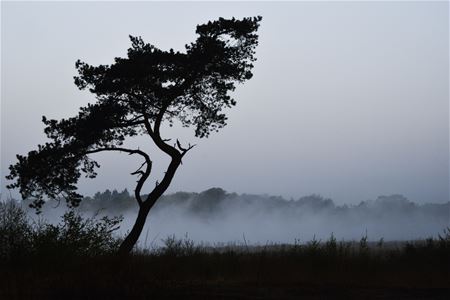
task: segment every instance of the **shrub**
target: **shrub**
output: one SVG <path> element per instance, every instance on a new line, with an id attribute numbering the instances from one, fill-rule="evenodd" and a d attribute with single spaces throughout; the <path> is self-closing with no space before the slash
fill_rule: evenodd
<path id="1" fill-rule="evenodd" d="M 99 219 L 95 216 L 90 218 L 84 218 L 77 212 L 73 210 L 69 210 L 61 217 L 61 221 L 56 225 L 43 222 L 31 222 L 26 213 L 19 204 L 13 201 L 9 201 L 5 203 L 0 203 L 0 259 L 5 260 L 9 260 L 13 258 L 35 255 L 40 256 L 65 256 L 69 255 L 94 256 L 116 252 L 122 240 L 113 233 L 119 228 L 122 217 L 115 217 L 111 218 L 106 216 Z"/>
<path id="2" fill-rule="evenodd" d="M 173 235 L 169 236 L 163 240 L 164 246 L 165 247 L 161 248 L 159 254 L 162 255 L 178 257 L 181 256 L 189 256 L 203 252 L 202 251 L 202 247 L 199 245 L 195 245 L 194 241 L 188 238 L 188 235 L 186 234 L 183 239 L 178 239 Z"/>
<path id="3" fill-rule="evenodd" d="M 122 220 L 122 217 L 115 217 L 111 218 L 106 216 L 99 219 L 93 218 L 84 218 L 77 212 L 70 210 L 61 217 L 61 222 L 56 225 L 50 224 L 40 224 L 34 232 L 33 243 L 35 252 L 41 254 L 96 256 L 116 252 L 122 240 L 114 236 L 113 232 L 119 228 L 119 224 Z"/>
<path id="4" fill-rule="evenodd" d="M 15 201 L 10 200 L 6 202 L 0 202 L 0 259 L 9 259 L 15 256 L 20 256 L 31 250 L 32 244 L 33 229 L 28 220 L 26 213 Z"/>

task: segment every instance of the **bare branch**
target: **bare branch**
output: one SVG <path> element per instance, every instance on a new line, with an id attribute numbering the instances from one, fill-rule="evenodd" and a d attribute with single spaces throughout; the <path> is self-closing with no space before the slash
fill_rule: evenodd
<path id="1" fill-rule="evenodd" d="M 148 163 L 145 161 L 135 172 L 131 173 L 131 175 L 144 174 L 143 170 L 142 172 L 141 170 L 144 165 Z"/>
<path id="2" fill-rule="evenodd" d="M 95 149 L 85 152 L 85 154 L 91 154 L 100 152 L 105 151 L 118 151 L 127 153 L 130 155 L 134 154 L 138 154 L 144 157 L 145 161 L 138 169 L 136 172 L 130 174 L 135 175 L 140 174 L 141 176 L 137 182 L 137 185 L 135 191 L 135 197 L 140 207 L 142 205 L 143 201 L 141 197 L 140 192 L 146 180 L 149 176 L 151 172 L 152 165 L 152 161 L 151 161 L 149 156 L 144 152 L 138 149 L 130 149 L 118 147 L 105 147 L 103 148 L 99 148 Z M 145 165 L 147 165 L 145 172 L 140 169 Z"/>
<path id="3" fill-rule="evenodd" d="M 187 152 L 196 146 L 196 144 L 190 145 L 192 144 L 189 144 L 187 149 L 184 151 L 183 152 L 181 156 L 183 157 Z"/>
<path id="4" fill-rule="evenodd" d="M 184 148 L 181 144 L 177 138 L 176 143 L 176 145 L 181 152 L 181 157 L 182 157 L 190 150 L 197 145 L 193 144 L 195 145 L 192 145 L 189 143 L 187 148 Z"/>
<path id="5" fill-rule="evenodd" d="M 140 170 L 138 170 L 129 174 L 132 175 L 139 175 L 139 173 L 142 177 L 144 174 L 144 172 Z"/>
<path id="6" fill-rule="evenodd" d="M 176 142 L 179 149 L 183 152 L 187 151 L 186 150 L 186 149 L 182 147 L 178 139 L 177 138 Z"/>
<path id="7" fill-rule="evenodd" d="M 116 151 L 128 153 L 131 155 L 134 154 L 138 154 L 142 156 L 147 160 L 150 160 L 149 156 L 144 152 L 138 149 L 131 149 L 119 147 L 105 147 L 103 148 L 98 148 L 84 152 L 85 155 L 90 154 L 107 151 Z"/>
<path id="8" fill-rule="evenodd" d="M 138 170 L 137 172 L 141 174 L 141 176 L 138 181 L 137 184 L 135 191 L 135 197 L 137 200 L 140 206 L 142 206 L 143 202 L 143 201 L 140 194 L 142 188 L 145 182 L 151 173 L 152 166 L 152 162 L 150 161 L 148 161 L 142 165 Z M 146 168 L 145 172 L 144 172 L 140 170 L 144 165 L 145 164 L 146 164 Z"/>

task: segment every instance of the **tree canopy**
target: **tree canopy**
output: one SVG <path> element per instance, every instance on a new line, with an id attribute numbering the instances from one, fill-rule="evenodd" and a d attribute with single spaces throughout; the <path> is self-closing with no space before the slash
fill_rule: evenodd
<path id="1" fill-rule="evenodd" d="M 143 41 L 141 37 L 130 36 L 131 45 L 125 58 L 116 57 L 112 64 L 93 66 L 79 60 L 75 64 L 79 75 L 73 79 L 79 89 L 87 89 L 95 95 L 97 102 L 80 108 L 78 115 L 70 118 L 58 120 L 42 118 L 49 141 L 26 155 L 17 155 L 18 162 L 10 167 L 9 180 L 15 180 L 7 188 L 18 188 L 23 199 L 30 199 L 32 207 L 39 209 L 47 199 L 65 199 L 70 205 L 77 206 L 83 197 L 77 191 L 76 185 L 82 173 L 89 178 L 96 177 L 99 165 L 89 154 L 105 151 L 117 151 L 139 155 L 144 158 L 144 164 L 132 174 L 140 176 L 135 192 L 136 198 L 140 205 L 145 201 L 141 199 L 140 190 L 151 172 L 151 161 L 149 155 L 141 150 L 122 147 L 126 138 L 138 135 L 148 134 L 159 149 L 171 156 L 173 161 L 168 170 L 169 174 L 164 187 L 154 193 L 159 196 L 167 187 L 184 154 L 191 149 L 191 145 L 183 147 L 178 140 L 173 146 L 160 136 L 160 127 L 163 122 L 171 123 L 177 120 L 185 127 L 194 127 L 196 137 L 203 138 L 225 126 L 227 118 L 223 110 L 234 106 L 237 102 L 228 94 L 235 89 L 235 83 L 241 83 L 251 78 L 255 52 L 258 42 L 257 29 L 262 18 L 258 16 L 239 20 L 221 18 L 196 27 L 197 40 L 185 46 L 185 51 L 163 50 Z"/>

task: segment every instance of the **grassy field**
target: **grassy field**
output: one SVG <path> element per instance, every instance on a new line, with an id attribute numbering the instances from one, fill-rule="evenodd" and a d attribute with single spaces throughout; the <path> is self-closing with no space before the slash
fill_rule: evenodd
<path id="1" fill-rule="evenodd" d="M 369 244 L 363 239 L 357 243 L 339 243 L 332 239 L 323 243 L 313 242 L 303 245 L 275 245 L 260 247 L 241 246 L 216 248 L 196 246 L 188 240 L 168 239 L 164 248 L 150 252 L 135 253 L 129 257 L 121 258 L 110 255 L 103 255 L 87 257 L 71 255 L 31 256 L 2 262 L 0 276 L 0 299 L 216 299 L 331 299 L 335 298 L 350 299 L 447 299 L 450 292 L 450 241 L 445 239 L 421 241 L 396 246 Z"/>
<path id="2" fill-rule="evenodd" d="M 128 257 L 119 257 L 114 254 L 120 241 L 113 233 L 118 221 L 113 219 L 85 220 L 73 213 L 67 213 L 59 225 L 39 224 L 30 225 L 20 208 L 3 206 L 0 210 L 0 299 L 447 299 L 450 294 L 450 233 L 447 229 L 439 238 L 408 242 L 368 242 L 367 237 L 351 242 L 338 241 L 332 236 L 326 241 L 313 240 L 307 243 L 277 244 L 254 246 L 245 244 L 210 247 L 196 244 L 188 239 L 167 238 L 162 247 L 151 250 L 137 250 Z"/>

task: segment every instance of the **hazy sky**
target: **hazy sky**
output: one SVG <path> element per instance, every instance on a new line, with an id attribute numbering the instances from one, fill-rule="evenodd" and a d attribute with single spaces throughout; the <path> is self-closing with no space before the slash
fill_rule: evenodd
<path id="1" fill-rule="evenodd" d="M 89 92 L 77 90 L 72 78 L 76 74 L 74 64 L 78 58 L 91 64 L 110 64 L 115 56 L 124 56 L 129 45 L 128 34 L 139 35 L 145 40 L 163 49 L 183 50 L 185 44 L 195 40 L 195 25 L 221 17 L 263 16 L 253 78 L 237 88 L 234 95 L 238 105 L 229 111 L 229 125 L 209 138 L 197 140 L 190 131 L 178 129 L 163 130 L 164 137 L 180 137 L 181 141 L 198 144 L 185 158 L 169 191 L 201 191 L 217 185 L 231 192 L 281 195 L 288 198 L 317 193 L 341 203 L 354 203 L 388 194 L 400 193 L 417 202 L 443 202 L 449 200 L 449 9 L 447 2 L 400 2 L 274 3 L 155 3 L 150 2 L 128 3 L 2 3 L 1 28 L 1 186 L 3 194 L 8 166 L 15 161 L 15 153 L 24 154 L 46 141 L 41 120 L 42 114 L 52 118 L 70 117 L 94 98 Z M 96 155 L 102 167 L 96 180 L 82 180 L 79 185 L 81 192 L 89 196 L 99 190 L 133 188 L 136 178 L 128 174 L 141 164 L 131 156 L 115 154 Z M 149 191 L 169 160 L 150 146 L 147 136 L 129 142 L 150 151 L 155 164 L 155 176 L 144 191 Z"/>

